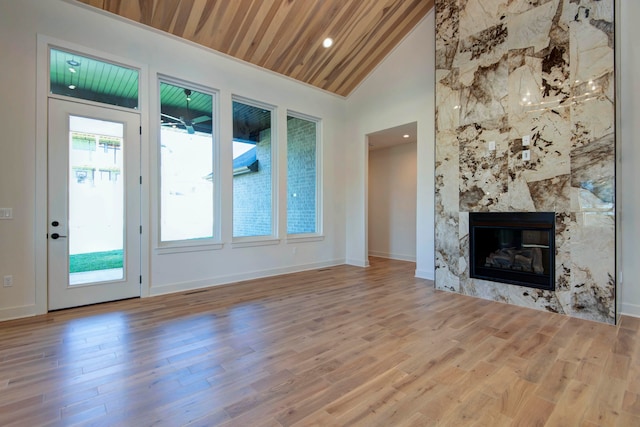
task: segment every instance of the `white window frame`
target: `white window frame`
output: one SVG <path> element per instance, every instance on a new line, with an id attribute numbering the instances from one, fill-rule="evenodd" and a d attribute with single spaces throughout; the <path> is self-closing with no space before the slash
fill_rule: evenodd
<path id="1" fill-rule="evenodd" d="M 315 211 L 316 231 L 312 233 L 299 233 L 291 234 L 287 233 L 286 239 L 287 243 L 295 243 L 319 241 L 324 240 L 323 223 L 323 199 L 322 158 L 323 148 L 322 131 L 323 119 L 291 110 L 287 110 L 287 117 L 293 117 L 308 121 L 315 122 L 316 126 L 316 142 L 315 146 L 316 152 L 315 164 L 316 170 L 316 179 L 315 192 L 316 200 Z M 288 205 L 285 210 L 288 225 Z M 288 188 L 288 170 L 287 172 L 287 190 Z M 288 227 L 286 224 L 285 228 L 288 232 Z M 288 134 L 287 136 L 287 148 L 288 146 Z"/>
<path id="2" fill-rule="evenodd" d="M 220 133 L 219 107 L 220 91 L 216 89 L 200 84 L 158 73 L 156 80 L 156 96 L 157 111 L 151 121 L 157 135 L 155 147 L 157 162 L 156 180 L 157 184 L 155 191 L 157 198 L 156 205 L 157 219 L 155 252 L 160 255 L 174 253 L 204 251 L 222 249 L 221 203 L 222 205 L 220 174 Z M 168 241 L 161 241 L 162 213 L 161 205 L 162 201 L 161 186 L 162 179 L 161 152 L 161 123 L 160 119 L 161 105 L 160 89 L 162 83 L 186 88 L 212 96 L 212 140 L 213 198 L 213 236 L 209 238 L 202 238 Z"/>
<path id="3" fill-rule="evenodd" d="M 66 40 L 53 37 L 40 33 L 36 33 L 36 123 L 35 162 L 36 168 L 35 187 L 35 235 L 45 236 L 48 229 L 48 168 L 47 164 L 48 154 L 48 99 L 53 98 L 125 111 L 139 114 L 143 130 L 148 128 L 148 72 L 149 68 L 147 64 Z M 80 55 L 138 70 L 138 109 L 133 109 L 50 93 L 50 48 L 76 53 Z M 35 314 L 44 314 L 48 312 L 48 262 L 47 247 L 46 242 L 35 247 L 35 256 L 36 264 Z M 149 212 L 145 198 L 149 193 L 146 181 L 140 186 L 141 198 L 141 225 L 145 231 L 149 229 L 145 220 Z M 150 249 L 148 241 L 144 237 L 141 241 L 141 272 L 149 271 L 150 265 L 148 254 Z M 141 158 L 141 176 L 149 176 L 149 162 L 144 154 Z M 149 295 L 149 279 L 144 275 L 141 289 L 141 298 Z M 143 154 L 148 151 L 147 138 L 141 137 L 140 148 Z M 18 311 L 29 315 L 34 314 L 30 311 Z"/>
<path id="4" fill-rule="evenodd" d="M 278 236 L 278 211 L 278 188 L 277 184 L 279 175 L 278 150 L 278 106 L 260 101 L 233 94 L 231 98 L 232 102 L 237 102 L 254 107 L 271 111 L 271 219 L 271 232 L 269 235 L 253 236 L 245 236 L 237 237 L 233 235 L 233 224 L 235 214 L 233 210 L 233 199 L 234 195 L 233 182 L 233 175 L 231 178 L 232 187 L 231 192 L 232 201 L 231 206 L 231 226 L 232 248 L 237 248 L 272 245 L 277 245 L 281 242 Z M 233 133 L 230 143 L 233 144 Z M 233 122 L 233 107 L 231 118 Z M 233 158 L 227 159 L 232 162 Z"/>

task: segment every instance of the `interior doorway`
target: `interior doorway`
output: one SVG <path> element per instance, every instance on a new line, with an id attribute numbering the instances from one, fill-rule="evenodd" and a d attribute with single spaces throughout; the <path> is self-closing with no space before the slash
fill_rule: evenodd
<path id="1" fill-rule="evenodd" d="M 417 198 L 417 121 L 399 126 L 375 132 L 367 135 L 368 147 L 368 203 L 367 238 L 368 254 L 367 255 L 416 262 L 416 220 Z"/>

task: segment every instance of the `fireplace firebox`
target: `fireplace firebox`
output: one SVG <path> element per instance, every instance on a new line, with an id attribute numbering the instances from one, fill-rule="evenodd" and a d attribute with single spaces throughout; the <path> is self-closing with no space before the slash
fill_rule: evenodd
<path id="1" fill-rule="evenodd" d="M 555 290 L 555 214 L 551 212 L 517 212 L 499 213 L 471 212 L 469 215 L 470 277 L 546 290 Z"/>

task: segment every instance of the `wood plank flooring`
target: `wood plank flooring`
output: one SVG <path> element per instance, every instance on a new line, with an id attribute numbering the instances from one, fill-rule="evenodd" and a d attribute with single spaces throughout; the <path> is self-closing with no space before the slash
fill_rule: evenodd
<path id="1" fill-rule="evenodd" d="M 0 323 L 0 426 L 6 426 L 307 426 L 640 426 L 640 319 L 625 316 L 616 327 L 434 290 L 431 282 L 414 278 L 415 264 L 374 258 L 370 269 L 342 266 L 245 282 L 239 284 L 151 298 L 123 301 L 51 313 L 43 316 Z"/>

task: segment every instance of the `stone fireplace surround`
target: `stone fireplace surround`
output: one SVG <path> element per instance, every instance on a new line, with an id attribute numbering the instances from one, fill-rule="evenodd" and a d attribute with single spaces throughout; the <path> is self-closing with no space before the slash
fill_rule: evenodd
<path id="1" fill-rule="evenodd" d="M 615 323 L 615 133 L 613 0 L 436 0 L 436 288 L 454 292 L 609 323 Z M 471 277 L 469 262 L 469 212 L 555 212 L 555 290 L 530 289 Z M 523 157 L 523 150 L 529 150 L 530 161 Z"/>

